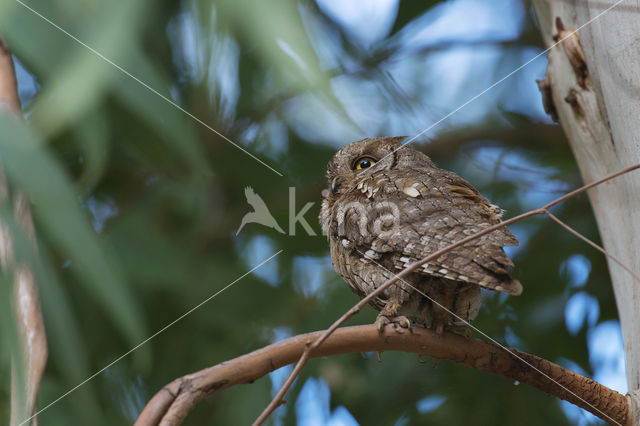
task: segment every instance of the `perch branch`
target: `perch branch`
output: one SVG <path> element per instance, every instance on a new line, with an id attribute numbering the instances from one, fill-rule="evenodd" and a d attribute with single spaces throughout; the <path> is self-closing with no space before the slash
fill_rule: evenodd
<path id="1" fill-rule="evenodd" d="M 12 270 L 14 277 L 13 298 L 14 310 L 22 348 L 24 374 L 18 374 L 16 360 L 12 360 L 11 410 L 10 425 L 16 425 L 33 413 L 37 404 L 37 394 L 45 367 L 48 353 L 44 324 L 37 287 L 32 272 L 23 265 L 16 265 L 13 250 L 13 244 L 7 228 L 0 223 L 0 262 L 4 270 Z M 21 109 L 13 61 L 9 49 L 0 37 L 0 113 L 7 113 L 21 118 Z M 29 205 L 23 194 L 17 193 L 12 200 L 16 216 L 35 248 L 35 232 Z M 0 202 L 6 202 L 10 199 L 8 186 L 3 172 L 0 168 Z M 37 425 L 37 417 L 32 423 Z M 24 383 L 18 383 L 19 379 Z"/>
<path id="2" fill-rule="evenodd" d="M 592 380 L 537 356 L 512 349 L 507 352 L 497 345 L 478 339 L 470 339 L 451 333 L 440 335 L 431 330 L 417 327 L 402 332 L 392 331 L 379 335 L 375 325 L 366 325 L 341 328 L 324 340 L 324 344 L 311 353 L 305 349 L 327 332 L 321 331 L 295 336 L 231 360 L 175 380 L 166 386 L 151 399 L 137 420 L 134 426 L 176 425 L 182 422 L 193 406 L 206 397 L 239 384 L 250 383 L 272 371 L 296 361 L 304 354 L 311 358 L 341 354 L 374 351 L 402 351 L 449 360 L 489 373 L 499 375 L 528 384 L 550 394 L 579 406 L 606 420 L 626 426 L 629 407 L 624 396 Z M 521 362 L 520 358 L 546 373 L 552 380 L 548 379 Z M 581 395 L 586 404 L 574 395 Z M 606 413 L 610 418 L 605 417 L 600 413 Z"/>

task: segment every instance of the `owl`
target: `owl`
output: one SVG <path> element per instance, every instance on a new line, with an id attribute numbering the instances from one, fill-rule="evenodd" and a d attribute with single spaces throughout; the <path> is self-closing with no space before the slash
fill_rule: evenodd
<path id="1" fill-rule="evenodd" d="M 351 143 L 337 152 L 328 164 L 327 177 L 329 188 L 325 191 L 319 218 L 324 232 L 327 236 L 334 268 L 360 298 L 365 297 L 410 264 L 477 232 L 501 221 L 502 210 L 482 196 L 472 185 L 456 174 L 436 167 L 428 156 L 401 143 L 404 137 L 389 138 L 370 138 Z M 467 323 L 476 318 L 481 302 L 481 288 L 519 295 L 522 291 L 521 283 L 510 276 L 512 264 L 502 247 L 518 245 L 518 241 L 508 229 L 500 228 L 440 256 L 391 286 L 370 303 L 379 312 L 375 323 L 380 333 L 390 322 L 406 328 L 413 323 L 434 329 L 440 334 L 447 330 L 468 334 Z"/>

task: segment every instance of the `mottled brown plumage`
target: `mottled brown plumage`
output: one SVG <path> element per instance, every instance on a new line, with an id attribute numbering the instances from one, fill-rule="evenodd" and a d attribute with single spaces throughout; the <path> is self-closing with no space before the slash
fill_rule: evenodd
<path id="1" fill-rule="evenodd" d="M 334 267 L 358 296 L 364 297 L 409 264 L 487 227 L 500 222 L 502 210 L 480 195 L 474 187 L 455 173 L 440 169 L 424 154 L 408 146 L 400 146 L 404 137 L 364 139 L 346 146 L 336 153 L 329 163 L 327 174 L 329 186 L 322 204 L 320 221 L 328 239 Z M 380 330 L 391 321 L 408 328 L 410 321 L 441 331 L 474 319 L 479 309 L 481 297 L 480 287 L 519 295 L 522 290 L 521 284 L 510 276 L 509 267 L 514 266 L 501 247 L 517 245 L 519 241 L 505 228 L 501 228 L 447 253 L 388 289 L 370 304 L 380 311 L 376 322 Z M 410 286 L 429 296 L 425 297 Z"/>

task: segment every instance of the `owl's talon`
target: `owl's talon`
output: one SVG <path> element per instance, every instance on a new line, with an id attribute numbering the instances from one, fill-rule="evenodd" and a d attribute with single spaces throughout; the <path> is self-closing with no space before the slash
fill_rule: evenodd
<path id="1" fill-rule="evenodd" d="M 403 328 L 408 329 L 410 329 L 411 325 L 411 322 L 407 317 L 403 316 L 397 316 L 391 320 L 393 323 L 398 325 Z"/>
<path id="2" fill-rule="evenodd" d="M 411 325 L 410 321 L 407 317 L 403 316 L 397 316 L 389 317 L 385 315 L 379 314 L 375 322 L 376 327 L 379 333 L 382 334 L 386 325 L 393 324 L 395 331 L 399 333 L 402 333 L 401 329 L 409 329 Z M 400 329 L 395 328 L 398 325 Z"/>
<path id="3" fill-rule="evenodd" d="M 390 323 L 389 319 L 385 316 L 379 314 L 375 322 L 375 325 L 377 329 L 379 334 L 383 334 L 384 329 L 386 325 Z"/>

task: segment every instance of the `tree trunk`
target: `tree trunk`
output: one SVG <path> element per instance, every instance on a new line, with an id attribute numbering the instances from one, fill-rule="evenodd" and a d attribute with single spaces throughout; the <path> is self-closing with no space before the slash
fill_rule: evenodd
<path id="1" fill-rule="evenodd" d="M 636 1 L 619 2 L 612 0 L 534 0 L 533 3 L 545 43 L 551 47 L 555 36 L 561 43 L 549 51 L 547 77 L 541 84 L 547 110 L 559 120 L 568 138 L 585 183 L 593 181 L 612 172 L 640 162 L 640 53 L 638 37 L 638 25 L 640 18 L 640 4 Z M 640 174 L 634 172 L 592 189 L 588 192 L 605 249 L 619 258 L 635 272 L 640 272 Z M 640 283 L 621 267 L 608 259 L 610 272 L 623 334 L 626 357 L 626 367 L 631 413 L 631 424 L 640 425 Z M 577 37 L 570 35 L 577 29 Z"/>

